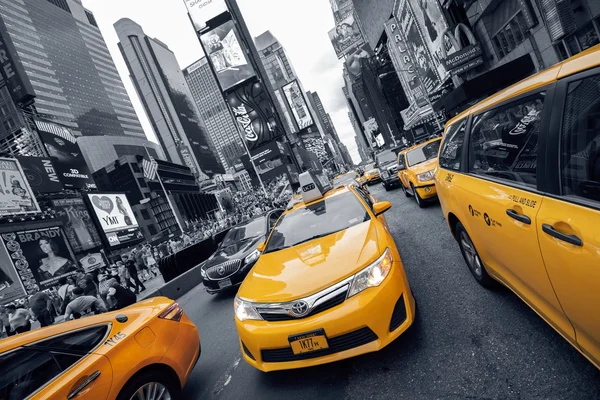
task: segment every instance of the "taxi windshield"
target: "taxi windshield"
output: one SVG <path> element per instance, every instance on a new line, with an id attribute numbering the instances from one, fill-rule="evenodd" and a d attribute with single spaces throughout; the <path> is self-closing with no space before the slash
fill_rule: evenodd
<path id="1" fill-rule="evenodd" d="M 437 140 L 427 144 L 410 151 L 407 154 L 408 166 L 410 167 L 424 162 L 435 158 L 438 156 L 441 140 Z"/>
<path id="2" fill-rule="evenodd" d="M 364 206 L 352 192 L 348 192 L 331 197 L 284 215 L 275 227 L 266 247 L 265 253 L 281 250 L 346 229 L 369 220 L 370 216 Z"/>
<path id="3" fill-rule="evenodd" d="M 237 226 L 231 229 L 226 235 L 221 244 L 221 248 L 247 239 L 253 238 L 264 235 L 266 232 L 266 225 L 264 216 L 250 221 L 246 225 Z"/>
<path id="4" fill-rule="evenodd" d="M 333 181 L 333 185 L 336 186 L 341 183 L 349 182 L 353 180 L 358 178 L 360 176 L 355 172 L 350 172 L 340 176 L 336 177 Z"/>

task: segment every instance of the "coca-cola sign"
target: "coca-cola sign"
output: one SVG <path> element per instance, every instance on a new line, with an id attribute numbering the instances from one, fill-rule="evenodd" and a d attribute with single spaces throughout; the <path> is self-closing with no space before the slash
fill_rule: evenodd
<path id="1" fill-rule="evenodd" d="M 261 83 L 255 81 L 253 82 L 247 82 L 243 84 L 227 94 L 227 101 L 231 110 L 245 137 L 247 147 L 251 150 L 253 150 L 270 141 L 282 135 L 283 133 L 274 111 L 274 107 L 266 91 Z"/>

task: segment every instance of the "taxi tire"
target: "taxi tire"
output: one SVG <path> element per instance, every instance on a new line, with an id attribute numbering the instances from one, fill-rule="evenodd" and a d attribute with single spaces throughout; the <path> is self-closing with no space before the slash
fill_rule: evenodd
<path id="1" fill-rule="evenodd" d="M 419 195 L 413 184 L 411 182 L 411 188 L 415 198 L 416 202 L 419 207 L 419 208 L 423 208 L 426 206 L 425 202 Z"/>
<path id="2" fill-rule="evenodd" d="M 478 253 L 470 237 L 461 222 L 457 222 L 455 229 L 455 236 L 464 259 L 467 265 L 469 270 L 473 276 L 476 281 L 482 286 L 487 288 L 491 288 L 495 286 L 496 282 L 487 272 L 485 266 Z M 467 250 L 465 249 L 461 239 L 463 234 L 466 235 L 465 239 L 468 239 L 472 248 L 475 253 L 476 260 L 480 265 L 481 273 L 479 274 L 473 270 L 468 258 L 467 254 Z"/>
<path id="3" fill-rule="evenodd" d="M 401 187 L 404 194 L 407 198 L 411 197 L 408 191 L 405 186 L 401 181 L 400 183 Z"/>
<path id="4" fill-rule="evenodd" d="M 159 383 L 165 386 L 169 392 L 170 395 L 173 400 L 182 400 L 181 389 L 178 383 L 173 381 L 169 376 L 164 374 L 164 372 L 159 369 L 149 369 L 141 372 L 135 375 L 126 383 L 117 397 L 117 400 L 129 400 L 135 395 L 136 391 L 148 383 L 155 382 Z"/>

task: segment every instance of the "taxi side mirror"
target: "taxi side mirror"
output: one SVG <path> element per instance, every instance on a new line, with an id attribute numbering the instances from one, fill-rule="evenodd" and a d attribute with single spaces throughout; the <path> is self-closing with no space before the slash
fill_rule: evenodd
<path id="1" fill-rule="evenodd" d="M 258 251 L 262 253 L 265 250 L 266 246 L 264 241 L 263 241 L 259 243 L 256 248 Z"/>
<path id="2" fill-rule="evenodd" d="M 373 210 L 375 215 L 378 216 L 382 214 L 388 210 L 392 207 L 391 203 L 387 201 L 381 201 L 383 202 L 378 202 L 373 205 Z"/>

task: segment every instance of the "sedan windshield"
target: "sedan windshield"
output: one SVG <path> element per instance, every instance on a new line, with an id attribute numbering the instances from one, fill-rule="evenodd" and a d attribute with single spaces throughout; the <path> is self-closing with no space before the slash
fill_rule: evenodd
<path id="1" fill-rule="evenodd" d="M 276 251 L 290 247 L 346 229 L 369 220 L 369 214 L 353 192 L 349 192 L 334 196 L 284 215 L 275 227 L 267 245 L 265 253 Z"/>
<path id="2" fill-rule="evenodd" d="M 248 239 L 257 237 L 262 236 L 266 234 L 266 226 L 265 217 L 259 217 L 261 218 L 254 219 L 243 225 L 232 228 L 227 234 L 222 242 L 221 247 L 228 246 L 235 243 Z"/>
<path id="3" fill-rule="evenodd" d="M 410 167 L 424 162 L 436 158 L 438 155 L 441 139 L 417 148 L 408 152 L 407 154 L 408 166 Z"/>

